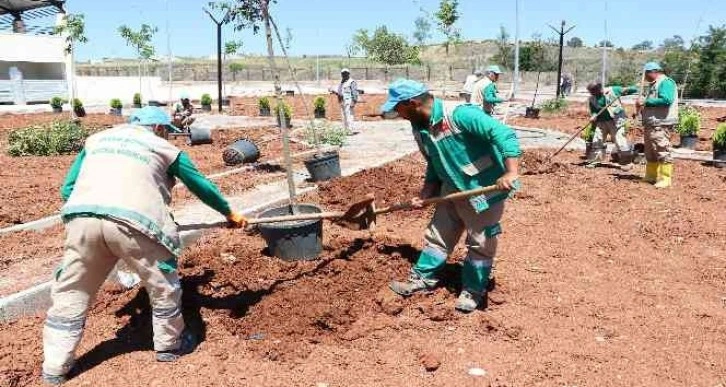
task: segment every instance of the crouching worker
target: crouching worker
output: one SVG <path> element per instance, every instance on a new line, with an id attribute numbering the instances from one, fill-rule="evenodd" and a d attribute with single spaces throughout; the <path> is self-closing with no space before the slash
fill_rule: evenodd
<path id="1" fill-rule="evenodd" d="M 637 93 L 638 89 L 634 87 L 625 88 L 617 86 L 603 88 L 602 83 L 598 82 L 593 82 L 586 87 L 591 95 L 588 101 L 589 108 L 591 115 L 590 123 L 595 126 L 595 133 L 592 144 L 596 151 L 592 159 L 588 160 L 588 167 L 594 167 L 605 158 L 605 142 L 609 136 L 615 145 L 614 159 L 624 166 L 632 166 L 633 152 L 626 136 L 626 125 L 627 119 L 626 114 L 619 99 L 623 96 Z"/>
<path id="2" fill-rule="evenodd" d="M 176 224 L 169 210 L 172 188 L 177 178 L 205 203 L 225 216 L 233 227 L 244 227 L 247 219 L 232 210 L 215 185 L 201 175 L 188 156 L 170 143 L 159 137 L 170 123 L 170 117 L 158 107 L 146 107 L 136 112 L 127 123 L 90 136 L 68 172 L 60 193 L 65 202 L 61 212 L 66 230 L 65 253 L 60 267 L 56 272 L 51 292 L 52 305 L 48 311 L 43 333 L 44 356 L 43 379 L 48 384 L 62 384 L 74 364 L 74 352 L 82 337 L 87 311 L 101 285 L 117 262 L 121 260 L 139 276 L 148 293 L 151 304 L 154 344 L 157 361 L 171 362 L 194 349 L 197 340 L 186 330 L 182 315 L 180 280 L 176 270 L 181 247 Z"/>
<path id="3" fill-rule="evenodd" d="M 420 207 L 422 200 L 432 197 L 497 184 L 501 191 L 452 202 L 438 204 L 425 234 L 425 246 L 408 280 L 391 282 L 390 289 L 403 296 L 434 288 L 438 282 L 437 277 L 464 232 L 467 236 L 468 255 L 465 259 L 462 274 L 462 290 L 455 308 L 466 313 L 484 306 L 488 283 L 497 249 L 497 240 L 501 231 L 500 222 L 504 209 L 504 202 L 518 185 L 518 171 L 520 148 L 515 132 L 474 105 L 467 104 L 450 109 L 444 106 L 444 102 L 432 96 L 424 85 L 410 80 L 400 80 L 390 84 L 388 101 L 382 107 L 383 114 L 394 111 L 401 117 L 411 122 L 414 136 L 428 164 L 422 193 L 411 202 Z"/>

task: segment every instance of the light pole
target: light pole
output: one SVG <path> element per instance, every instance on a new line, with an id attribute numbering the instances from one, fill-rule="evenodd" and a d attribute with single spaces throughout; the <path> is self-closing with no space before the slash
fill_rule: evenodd
<path id="1" fill-rule="evenodd" d="M 513 82 L 511 99 L 517 95 L 518 91 L 519 81 L 519 56 L 520 52 L 519 29 L 519 0 L 515 0 L 515 50 Z"/>
<path id="2" fill-rule="evenodd" d="M 170 112 L 173 108 L 173 71 L 172 52 L 171 43 L 169 5 L 169 0 L 165 0 L 166 24 L 167 45 L 168 65 L 168 74 L 169 90 L 168 101 Z"/>
<path id="3" fill-rule="evenodd" d="M 215 18 L 205 7 L 203 12 L 207 13 L 211 20 L 216 24 L 217 30 L 217 68 L 218 72 L 217 76 L 218 90 L 218 111 L 221 113 L 223 109 L 222 98 L 223 98 L 222 93 L 222 36 L 222 26 L 229 22 L 229 15 L 228 11 L 221 19 Z"/>
<path id="4" fill-rule="evenodd" d="M 603 85 L 607 85 L 607 62 L 608 58 L 607 51 L 607 44 L 603 44 L 602 51 L 602 68 L 601 81 Z M 604 16 L 605 14 L 604 25 L 604 34 L 605 32 L 604 42 L 608 42 L 608 25 L 607 21 L 608 9 L 608 0 L 604 0 L 605 11 Z"/>
<path id="5" fill-rule="evenodd" d="M 560 80 L 562 79 L 563 56 L 564 40 L 564 36 L 576 27 L 573 26 L 566 30 L 565 29 L 566 21 L 562 20 L 560 29 L 558 30 L 550 25 L 550 28 L 554 30 L 559 36 L 559 51 L 558 70 L 557 79 L 556 98 L 560 98 L 561 94 Z"/>

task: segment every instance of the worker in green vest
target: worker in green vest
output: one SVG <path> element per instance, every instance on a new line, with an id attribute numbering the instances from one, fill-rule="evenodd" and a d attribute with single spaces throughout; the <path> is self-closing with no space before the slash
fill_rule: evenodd
<path id="1" fill-rule="evenodd" d="M 633 160 L 633 153 L 629 142 L 626 136 L 626 125 L 627 119 L 625 111 L 620 100 L 621 96 L 637 93 L 638 89 L 634 87 L 625 88 L 618 86 L 603 87 L 601 82 L 593 82 L 586 86 L 591 95 L 588 101 L 588 105 L 591 116 L 590 124 L 595 126 L 595 131 L 591 146 L 597 150 L 588 162 L 588 166 L 595 167 L 598 162 L 602 161 L 605 155 L 605 142 L 609 136 L 615 145 L 614 153 L 618 162 L 625 167 L 631 165 Z"/>
<path id="2" fill-rule="evenodd" d="M 65 254 L 54 276 L 51 292 L 52 305 L 48 311 L 43 332 L 44 360 L 42 371 L 43 380 L 49 384 L 63 384 L 74 363 L 74 353 L 81 339 L 88 309 L 100 286 L 120 259 L 139 276 L 148 293 L 151 304 L 154 347 L 157 362 L 172 362 L 195 348 L 197 339 L 186 329 L 182 315 L 181 286 L 177 270 L 177 260 L 181 253 L 181 243 L 176 224 L 169 210 L 172 189 L 177 178 L 205 203 L 226 217 L 233 227 L 244 227 L 246 220 L 242 215 L 232 210 L 216 186 L 200 173 L 186 154 L 161 137 L 172 123 L 170 117 L 158 107 L 145 107 L 132 114 L 130 123 L 117 126 L 90 136 L 72 165 L 62 186 L 61 195 L 65 203 L 60 212 L 66 228 Z"/>
<path id="3" fill-rule="evenodd" d="M 499 97 L 496 83 L 497 83 L 502 72 L 498 65 L 493 65 L 486 68 L 485 76 L 474 85 L 474 92 L 472 100 L 472 103 L 481 106 L 484 111 L 491 116 L 493 115 L 495 106 L 505 101 L 505 100 Z"/>
<path id="4" fill-rule="evenodd" d="M 672 183 L 673 166 L 671 152 L 670 133 L 678 122 L 678 97 L 677 86 L 674 80 L 664 74 L 661 66 L 656 62 L 647 62 L 644 67 L 644 73 L 646 82 L 645 99 L 636 101 L 636 109 L 641 112 L 642 122 L 645 129 L 644 140 L 646 163 L 646 170 L 644 181 L 654 184 L 656 188 L 668 188 Z"/>
<path id="5" fill-rule="evenodd" d="M 514 131 L 470 103 L 451 108 L 445 106 L 443 101 L 432 96 L 425 85 L 411 80 L 399 80 L 389 85 L 389 97 L 381 109 L 384 114 L 395 111 L 399 116 L 411 122 L 415 139 L 427 162 L 424 186 L 419 196 L 412 199 L 410 203 L 420 207 L 424 199 L 496 184 L 501 190 L 465 199 L 438 204 L 425 234 L 425 246 L 407 281 L 392 281 L 390 287 L 395 293 L 404 296 L 434 288 L 438 283 L 438 275 L 464 232 L 466 232 L 468 250 L 462 269 L 462 290 L 455 307 L 461 312 L 471 312 L 485 305 L 489 279 L 497 249 L 498 236 L 503 232 L 500 224 L 506 200 L 518 186 L 519 158 L 521 154 L 518 140 Z"/>

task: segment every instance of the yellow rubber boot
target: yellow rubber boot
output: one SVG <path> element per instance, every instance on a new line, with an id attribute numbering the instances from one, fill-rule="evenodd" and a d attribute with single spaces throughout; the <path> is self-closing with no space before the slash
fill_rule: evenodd
<path id="1" fill-rule="evenodd" d="M 659 170 L 659 163 L 655 162 L 649 162 L 649 160 L 646 164 L 646 168 L 645 175 L 642 179 L 642 181 L 653 184 L 654 183 L 656 183 Z"/>
<path id="2" fill-rule="evenodd" d="M 653 185 L 657 188 L 665 188 L 670 187 L 672 183 L 672 179 L 673 165 L 672 163 L 658 163 L 658 181 Z"/>

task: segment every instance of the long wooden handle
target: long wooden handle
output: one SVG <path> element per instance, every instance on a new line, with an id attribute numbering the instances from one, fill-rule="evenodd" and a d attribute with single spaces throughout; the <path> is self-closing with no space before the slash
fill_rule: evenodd
<path id="1" fill-rule="evenodd" d="M 458 192 L 444 196 L 423 200 L 423 206 L 426 206 L 443 202 L 452 201 L 492 192 L 501 191 L 496 185 L 492 185 L 472 190 Z M 401 210 L 406 210 L 416 208 L 409 202 L 404 202 L 402 203 L 397 203 L 387 207 L 376 209 L 375 214 L 383 214 Z"/>
<path id="2" fill-rule="evenodd" d="M 314 220 L 331 219 L 336 219 L 341 217 L 345 214 L 342 212 L 323 212 L 321 213 L 302 214 L 281 216 L 262 218 L 256 218 L 248 220 L 248 224 L 252 225 L 257 224 L 276 223 L 292 221 Z M 178 231 L 201 230 L 206 229 L 227 228 L 229 224 L 227 221 L 218 221 L 220 222 L 207 223 L 185 224 L 178 227 Z"/>
<path id="3" fill-rule="evenodd" d="M 548 158 L 551 159 L 558 155 L 568 145 L 576 138 L 580 135 L 580 133 L 586 129 L 592 123 L 588 122 L 589 123 L 585 125 L 580 129 L 564 144 L 554 153 Z M 599 111 L 595 115 L 595 117 L 598 117 L 616 102 L 620 100 L 620 96 L 611 101 Z"/>

